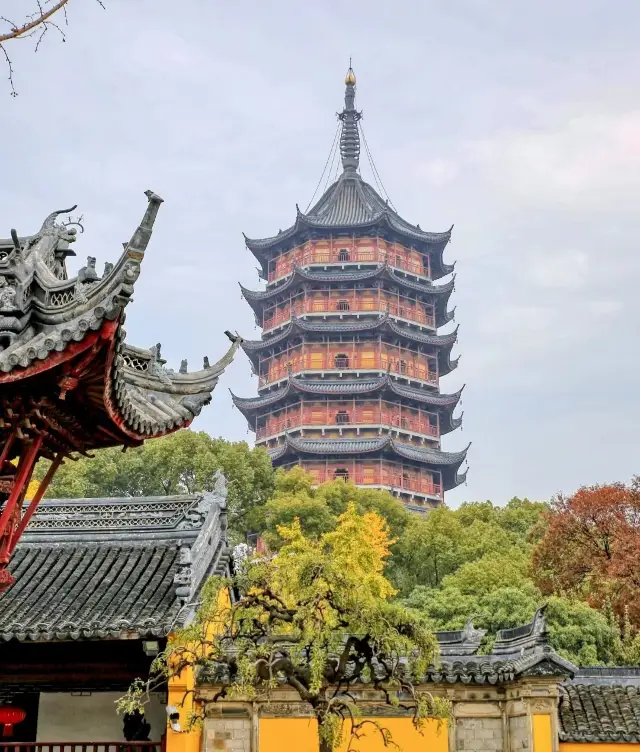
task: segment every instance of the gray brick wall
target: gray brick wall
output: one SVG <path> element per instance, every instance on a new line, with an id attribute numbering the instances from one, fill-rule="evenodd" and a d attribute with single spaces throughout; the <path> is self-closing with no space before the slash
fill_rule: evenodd
<path id="1" fill-rule="evenodd" d="M 205 722 L 206 752 L 251 752 L 251 721 L 247 718 L 226 719 L 222 718 L 208 718 Z"/>
<path id="2" fill-rule="evenodd" d="M 455 740 L 456 752 L 503 752 L 503 727 L 501 718 L 459 718 L 456 723 L 455 734 Z"/>
<path id="3" fill-rule="evenodd" d="M 530 730 L 530 723 L 528 715 L 509 718 L 509 731 L 511 748 L 512 752 L 527 752 L 531 749 Z"/>

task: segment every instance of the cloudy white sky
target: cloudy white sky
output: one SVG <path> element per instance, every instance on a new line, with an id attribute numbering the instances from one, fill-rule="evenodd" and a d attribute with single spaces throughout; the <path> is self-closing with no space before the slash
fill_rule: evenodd
<path id="1" fill-rule="evenodd" d="M 216 0 L 105 0 L 106 11 L 90 0 L 70 0 L 68 42 L 61 44 L 51 34 L 34 56 L 31 41 L 12 46 L 18 98 L 0 84 L 1 179 L 0 184 L 0 235 L 34 233 L 47 213 L 78 202 L 87 230 L 75 246 L 81 263 L 88 254 L 114 262 L 145 208 L 144 189 L 151 188 L 165 198 L 127 320 L 128 341 L 146 347 L 158 341 L 173 368 L 185 357 L 196 368 L 204 354 L 216 360 L 226 348 L 225 328 L 256 337 L 251 310 L 241 298 L 237 283 L 259 287 L 255 261 L 243 244 L 241 232 L 254 237 L 270 235 L 294 221 L 296 201 L 306 207 L 330 150 L 350 55 L 358 78 L 357 101 L 374 159 L 393 203 L 407 220 L 438 232 L 456 223 L 447 259 L 459 262 L 455 295 L 462 357 L 459 370 L 442 381 L 443 392 L 464 384 L 464 430 L 446 437 L 444 448 L 454 450 L 471 441 L 469 483 L 448 495 L 449 504 L 488 498 L 500 503 L 515 495 L 542 498 L 589 483 L 626 479 L 640 470 L 638 370 L 640 195 L 640 4 L 635 0 L 394 0 L 223 2 Z M 220 382 L 212 403 L 193 426 L 230 439 L 252 439 L 227 390 L 251 396 L 258 386 L 242 353 Z M 8 0 L 3 6 L 24 6 L 24 0 Z"/>

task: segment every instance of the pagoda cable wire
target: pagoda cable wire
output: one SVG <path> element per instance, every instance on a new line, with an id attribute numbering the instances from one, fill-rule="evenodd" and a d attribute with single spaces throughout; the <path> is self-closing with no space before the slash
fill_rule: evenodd
<path id="1" fill-rule="evenodd" d="M 326 192 L 327 187 L 335 181 L 337 174 L 340 161 L 339 155 L 340 151 L 340 134 L 337 134 L 337 139 L 335 143 L 335 147 L 331 163 L 329 170 L 327 174 L 327 178 L 325 182 L 324 189 Z M 335 164 L 335 170 L 333 169 Z M 340 124 L 339 127 L 340 130 Z"/>
<path id="2" fill-rule="evenodd" d="M 361 121 L 360 120 L 359 126 L 367 154 L 374 173 L 374 177 L 379 185 L 382 193 L 394 211 L 397 211 L 386 190 L 377 169 L 369 148 L 368 144 Z"/>
<path id="3" fill-rule="evenodd" d="M 371 169 L 372 169 L 373 178 L 380 193 L 384 195 L 385 191 L 378 174 L 365 136 L 363 127 L 361 123 L 359 123 L 359 128 L 362 139 Z M 388 194 L 386 198 L 388 202 L 389 200 Z"/>
<path id="4" fill-rule="evenodd" d="M 321 184 L 326 171 L 330 161 L 335 152 L 335 149 L 340 129 L 340 122 L 338 124 L 333 140 L 330 152 L 328 156 L 321 175 L 315 190 L 305 210 L 305 214 L 309 210 Z"/>

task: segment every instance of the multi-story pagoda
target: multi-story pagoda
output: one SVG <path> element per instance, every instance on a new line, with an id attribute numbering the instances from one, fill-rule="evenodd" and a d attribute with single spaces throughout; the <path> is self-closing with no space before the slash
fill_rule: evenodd
<path id="1" fill-rule="evenodd" d="M 67 278 L 66 257 L 76 254 L 68 247 L 77 238 L 74 222 L 58 223 L 58 216 L 69 211 L 52 213 L 35 235 L 20 237 L 13 229 L 9 240 L 0 240 L 0 591 L 14 581 L 7 568 L 9 558 L 59 464 L 72 453 L 87 455 L 91 449 L 113 446 L 131 447 L 189 425 L 209 401 L 219 377 L 229 363 L 240 341 L 235 336 L 229 352 L 214 366 L 205 358 L 203 370 L 188 373 L 186 360 L 177 372 L 165 368 L 159 344 L 147 350 L 125 344 L 124 318 L 162 199 L 148 190 L 148 206 L 141 222 L 116 263 L 106 263 L 102 277 L 96 271 L 93 256 L 74 278 Z M 40 456 L 51 460 L 50 468 L 30 503 L 22 507 L 34 467 Z"/>
<path id="2" fill-rule="evenodd" d="M 259 240 L 246 238 L 246 245 L 259 261 L 266 291 L 241 290 L 263 331 L 262 340 L 241 343 L 259 379 L 259 396 L 247 399 L 232 397 L 256 434 L 257 443 L 267 448 L 276 466 L 302 465 L 319 482 L 343 477 L 361 486 L 389 489 L 413 509 L 422 511 L 442 503 L 444 492 L 460 484 L 466 475 L 459 472 L 467 452 L 442 452 L 441 437 L 459 427 L 462 418 L 452 416 L 462 393 L 441 394 L 439 380 L 458 365 L 450 354 L 458 333 L 438 334 L 438 329 L 454 319 L 447 305 L 455 279 L 433 284 L 453 273 L 453 266 L 445 263 L 442 255 L 452 232 L 428 233 L 402 219 L 359 174 L 361 112 L 355 110 L 355 76 L 350 68 L 346 78 L 345 106 L 339 117 L 342 123 L 339 145 L 343 172 L 307 214 L 298 209 L 294 225 L 272 237 Z"/>

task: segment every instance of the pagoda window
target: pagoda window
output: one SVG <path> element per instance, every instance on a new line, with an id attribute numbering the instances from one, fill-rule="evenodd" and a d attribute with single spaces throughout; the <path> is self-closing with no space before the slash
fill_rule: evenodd
<path id="1" fill-rule="evenodd" d="M 349 478 L 349 471 L 345 468 L 337 468 L 334 472 L 334 480 L 338 480 L 340 479 L 346 482 Z"/>
<path id="2" fill-rule="evenodd" d="M 397 365 L 398 371 L 398 372 L 402 374 L 406 374 L 407 372 L 407 364 L 406 360 L 400 360 Z"/>
<path id="3" fill-rule="evenodd" d="M 400 427 L 404 429 L 407 429 L 409 425 L 409 421 L 408 420 L 405 416 L 401 416 L 400 421 Z"/>
<path id="4" fill-rule="evenodd" d="M 340 353 L 335 356 L 334 360 L 335 368 L 349 368 L 349 356 L 343 353 Z"/>
<path id="5" fill-rule="evenodd" d="M 312 352 L 310 356 L 310 368 L 314 370 L 319 370 L 323 369 L 324 365 L 324 361 L 323 354 L 316 352 Z"/>
<path id="6" fill-rule="evenodd" d="M 338 258 L 339 262 L 348 262 L 350 259 L 350 254 L 349 250 L 345 248 L 341 248 L 339 251 Z"/>
<path id="7" fill-rule="evenodd" d="M 342 299 L 337 301 L 337 310 L 340 311 L 349 311 L 350 309 L 350 305 L 348 300 L 347 300 Z"/>
<path id="8" fill-rule="evenodd" d="M 336 424 L 347 424 L 350 422 L 350 418 L 349 413 L 345 410 L 339 410 L 335 416 L 335 420 Z"/>

